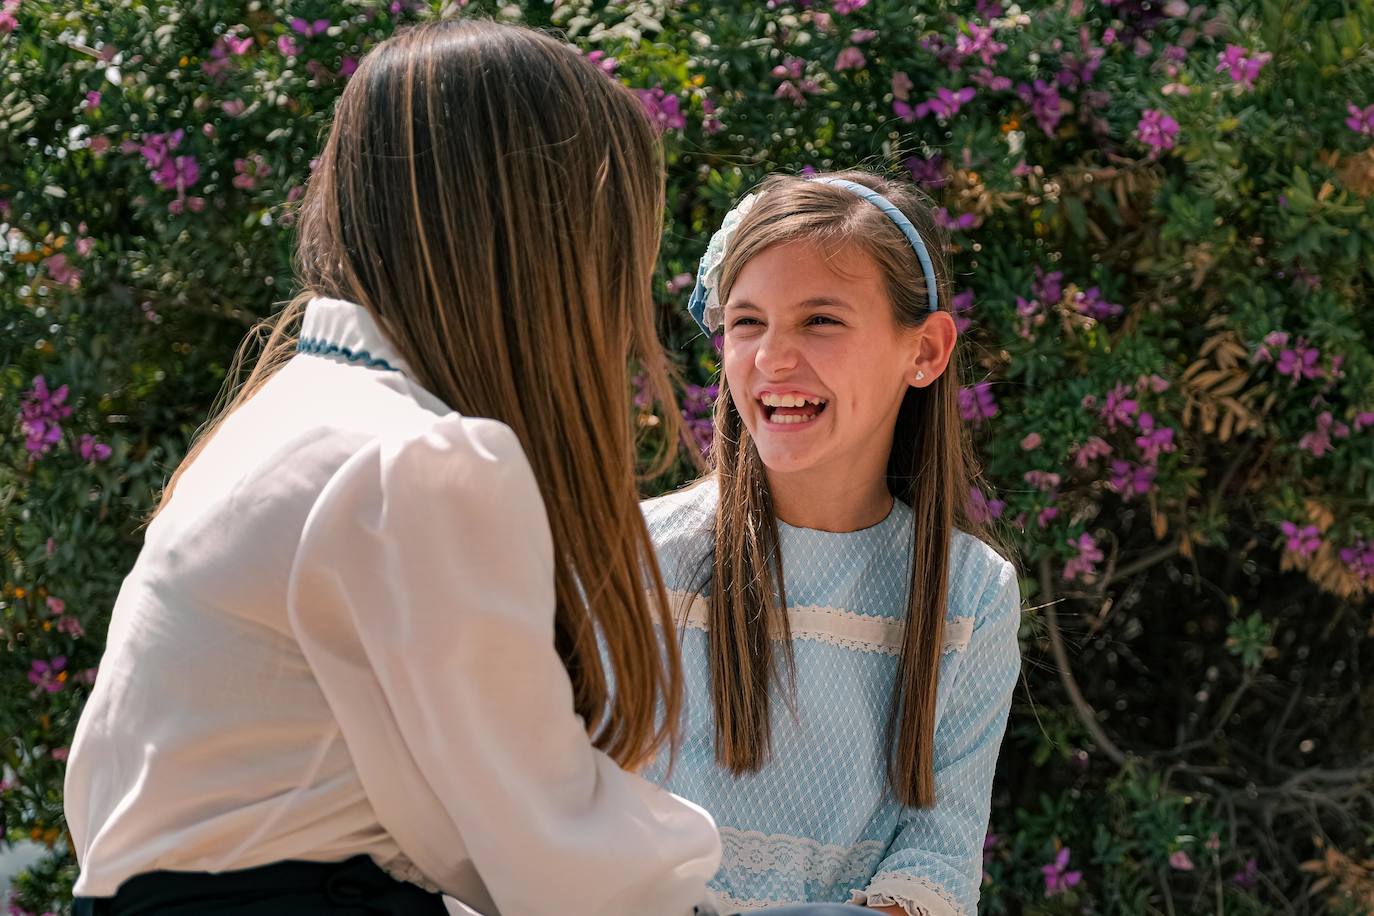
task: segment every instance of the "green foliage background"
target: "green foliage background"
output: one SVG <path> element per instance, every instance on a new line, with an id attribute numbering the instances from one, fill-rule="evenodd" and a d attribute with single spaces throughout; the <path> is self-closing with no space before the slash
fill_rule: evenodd
<path id="1" fill-rule="evenodd" d="M 988 2 L 571 2 L 519 4 L 240 0 L 5 0 L 0 11 L 0 679 L 0 804 L 10 841 L 38 840 L 52 853 L 15 885 L 16 912 L 63 912 L 75 868 L 60 813 L 64 753 L 99 658 L 109 607 L 139 545 L 139 523 L 209 407 L 244 330 L 291 295 L 292 211 L 353 60 L 401 25 L 442 15 L 490 15 L 558 30 L 644 96 L 663 128 L 670 168 L 668 229 L 657 282 L 667 336 L 683 362 L 689 420 L 706 413 L 716 354 L 681 315 L 696 261 L 731 202 L 770 171 L 861 166 L 920 178 L 953 223 L 970 410 L 989 485 L 976 499 L 1005 524 L 1026 573 L 1025 670 L 999 772 L 982 902 L 985 913 L 1352 913 L 1374 911 L 1374 729 L 1370 728 L 1371 588 L 1374 584 L 1374 108 L 1374 5 L 1368 2 L 1060 2 L 996 9 Z M 913 111 L 943 88 L 975 93 L 947 117 Z M 1079 882 L 1057 893 L 1043 871 L 1066 846 Z"/>

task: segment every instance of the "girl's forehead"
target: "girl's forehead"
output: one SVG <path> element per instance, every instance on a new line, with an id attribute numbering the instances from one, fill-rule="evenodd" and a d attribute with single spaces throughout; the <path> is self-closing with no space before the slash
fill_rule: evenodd
<path id="1" fill-rule="evenodd" d="M 835 300 L 848 303 L 885 288 L 882 270 L 872 256 L 855 244 L 827 245 L 811 239 L 798 239 L 769 246 L 742 265 L 729 292 L 727 307 L 745 302 L 757 305 L 782 300 L 798 305 L 817 304 L 816 300 Z"/>

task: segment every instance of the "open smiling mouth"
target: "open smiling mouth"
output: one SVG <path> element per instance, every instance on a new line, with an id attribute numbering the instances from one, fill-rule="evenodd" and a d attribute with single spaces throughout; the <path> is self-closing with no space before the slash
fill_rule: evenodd
<path id="1" fill-rule="evenodd" d="M 799 395 L 782 395 L 766 394 L 758 399 L 768 423 L 783 425 L 800 425 L 814 422 L 826 409 L 828 403 L 825 399 L 804 397 Z"/>

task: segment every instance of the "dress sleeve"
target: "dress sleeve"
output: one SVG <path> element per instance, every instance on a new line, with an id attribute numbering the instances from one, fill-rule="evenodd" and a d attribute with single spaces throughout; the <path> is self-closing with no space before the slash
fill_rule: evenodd
<path id="1" fill-rule="evenodd" d="M 531 470 L 513 431 L 498 422 L 448 415 L 413 436 L 371 443 L 349 459 L 325 488 L 308 519 L 292 572 L 290 622 L 337 722 L 378 820 L 411 862 L 442 890 L 484 911 L 494 905 L 503 916 L 687 914 L 710 897 L 704 885 L 719 864 L 719 839 L 709 814 L 622 769 L 592 746 L 574 706 L 571 684 L 554 644 L 553 548 L 547 516 Z"/>
<path id="2" fill-rule="evenodd" d="M 935 736 L 934 765 L 935 806 L 905 809 L 899 821 L 898 831 L 868 888 L 854 891 L 852 902 L 881 906 L 900 905 L 912 916 L 975 916 L 980 891 L 983 846 L 989 821 L 992 783 L 1020 664 L 1018 636 L 1020 605 L 1018 584 L 1013 566 L 1004 560 L 979 599 L 975 626 Z"/>

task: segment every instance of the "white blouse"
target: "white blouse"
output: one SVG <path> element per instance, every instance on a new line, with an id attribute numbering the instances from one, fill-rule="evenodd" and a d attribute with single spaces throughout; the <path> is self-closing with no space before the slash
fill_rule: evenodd
<path id="1" fill-rule="evenodd" d="M 154 870 L 221 872 L 292 859 L 336 862 L 361 852 L 398 877 L 438 890 L 489 916 L 686 914 L 711 903 L 705 884 L 720 863 L 719 836 L 705 811 L 618 767 L 590 744 L 554 643 L 553 551 L 546 513 L 530 467 L 513 432 L 500 422 L 457 415 L 415 383 L 364 309 L 338 300 L 315 300 L 306 308 L 300 353 L 219 429 L 149 528 L 143 550 L 120 591 L 95 687 L 79 723 L 66 775 L 65 809 L 80 865 L 77 895 L 108 896 L 133 875 Z"/>

